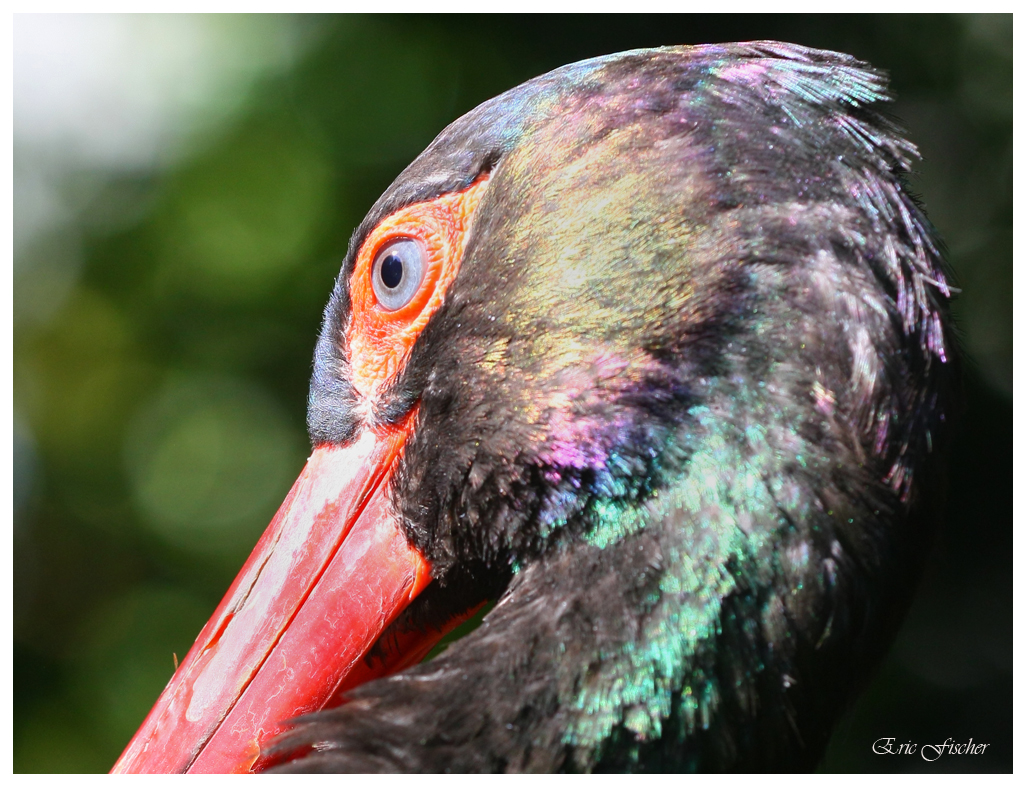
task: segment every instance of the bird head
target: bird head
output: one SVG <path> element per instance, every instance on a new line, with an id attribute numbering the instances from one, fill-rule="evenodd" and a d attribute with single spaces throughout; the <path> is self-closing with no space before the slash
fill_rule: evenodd
<path id="1" fill-rule="evenodd" d="M 841 691 L 812 691 L 829 666 L 864 672 L 898 615 L 929 531 L 925 494 L 949 409 L 953 357 L 945 303 L 949 293 L 931 230 L 903 182 L 916 151 L 876 109 L 887 96 L 882 76 L 846 56 L 767 42 L 629 52 L 564 67 L 511 90 L 453 122 L 389 187 L 356 230 L 329 301 L 315 355 L 307 418 L 314 453 L 273 522 L 115 770 L 247 770 L 268 764 L 267 745 L 295 716 L 342 703 L 357 686 L 406 668 L 486 600 L 539 597 L 556 618 L 605 586 L 625 599 L 584 616 L 591 627 L 618 631 L 578 648 L 585 674 L 609 673 L 557 694 L 550 717 L 576 706 L 558 725 L 559 766 L 594 767 L 617 734 L 647 746 L 676 718 L 683 742 L 729 703 L 717 681 L 729 619 L 761 632 L 738 651 L 776 648 L 784 659 L 770 669 L 783 705 L 804 712 L 794 727 L 806 733 Z M 581 590 L 538 590 L 574 573 Z M 644 698 L 608 687 L 633 682 L 650 688 Z M 703 686 L 689 717 L 683 697 Z M 571 634 L 551 635 L 575 653 Z"/>

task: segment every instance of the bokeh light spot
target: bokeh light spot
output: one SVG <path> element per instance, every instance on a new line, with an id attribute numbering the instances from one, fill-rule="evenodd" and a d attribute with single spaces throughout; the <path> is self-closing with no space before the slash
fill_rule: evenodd
<path id="1" fill-rule="evenodd" d="M 126 437 L 127 470 L 134 500 L 151 531 L 187 550 L 211 554 L 237 552 L 239 541 L 265 526 L 301 468 L 304 446 L 304 435 L 289 424 L 277 403 L 256 386 L 235 380 L 194 376 L 175 379 L 138 413 Z"/>
<path id="2" fill-rule="evenodd" d="M 252 129 L 226 142 L 209 156 L 198 159 L 183 178 L 165 229 L 172 254 L 166 260 L 190 290 L 222 300 L 239 300 L 262 294 L 283 275 L 304 260 L 328 211 L 331 165 L 317 147 L 293 128 L 277 127 Z"/>

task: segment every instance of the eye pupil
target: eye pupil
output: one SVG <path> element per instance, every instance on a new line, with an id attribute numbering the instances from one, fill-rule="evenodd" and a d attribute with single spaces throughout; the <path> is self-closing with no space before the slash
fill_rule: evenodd
<path id="1" fill-rule="evenodd" d="M 401 259 L 394 254 L 390 254 L 382 261 L 380 272 L 382 283 L 391 290 L 398 287 L 402 280 L 403 274 L 403 264 Z"/>

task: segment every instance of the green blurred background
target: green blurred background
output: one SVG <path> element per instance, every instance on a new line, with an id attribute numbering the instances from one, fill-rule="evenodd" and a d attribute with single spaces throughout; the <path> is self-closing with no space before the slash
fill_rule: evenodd
<path id="1" fill-rule="evenodd" d="M 294 479 L 307 455 L 304 414 L 310 363 L 322 309 L 353 228 L 387 184 L 448 122 L 493 95 L 566 62 L 635 47 L 770 38 L 847 51 L 890 72 L 899 100 L 894 108 L 925 156 L 913 182 L 945 240 L 961 293 L 955 306 L 966 352 L 968 408 L 952 466 L 949 514 L 906 625 L 872 686 L 840 724 L 822 770 L 1008 771 L 1011 767 L 1011 399 L 1012 17 L 739 16 L 349 17 L 15 17 L 14 578 L 14 771 L 107 771 L 190 645 Z M 872 755 L 871 742 L 884 736 L 922 744 L 952 738 L 990 743 L 985 755 L 938 760 Z"/>

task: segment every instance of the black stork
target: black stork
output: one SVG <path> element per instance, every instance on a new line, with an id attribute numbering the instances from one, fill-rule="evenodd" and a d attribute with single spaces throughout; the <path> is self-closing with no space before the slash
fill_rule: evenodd
<path id="1" fill-rule="evenodd" d="M 849 56 L 773 42 L 632 51 L 566 66 L 502 94 L 451 124 L 387 189 L 355 232 L 328 305 L 314 360 L 307 419 L 314 452 L 275 518 L 114 771 L 465 771 L 754 770 L 814 768 L 835 722 L 886 648 L 902 617 L 942 505 L 942 451 L 957 402 L 957 362 L 948 313 L 949 292 L 935 235 L 904 181 L 917 152 L 879 108 L 888 98 L 884 76 Z M 442 635 L 490 600 L 497 602 L 478 628 L 429 662 L 418 663 Z"/>

